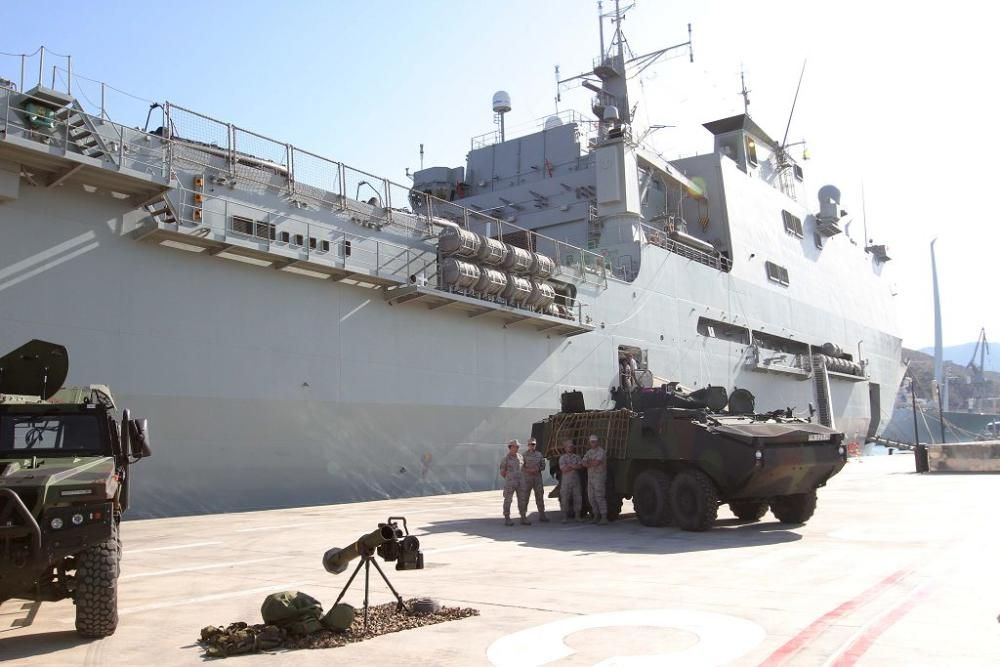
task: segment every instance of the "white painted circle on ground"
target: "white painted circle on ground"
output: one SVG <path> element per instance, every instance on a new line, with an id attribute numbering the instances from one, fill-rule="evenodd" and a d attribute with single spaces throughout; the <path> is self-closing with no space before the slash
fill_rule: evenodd
<path id="1" fill-rule="evenodd" d="M 598 663 L 598 667 L 627 666 L 625 667 L 683 665 L 687 666 L 722 665 L 741 657 L 765 638 L 766 633 L 762 627 L 748 620 L 720 613 L 678 609 L 655 609 L 612 612 L 571 617 L 541 625 L 508 635 L 497 640 L 487 650 L 487 658 L 494 667 L 540 667 L 573 655 L 574 651 L 566 645 L 565 638 L 574 633 L 588 630 L 605 631 L 609 628 L 626 627 L 666 628 L 686 631 L 698 636 L 699 641 L 694 645 L 679 651 L 652 655 L 610 656 Z M 616 647 L 613 632 L 606 632 L 608 653 L 614 653 Z"/>

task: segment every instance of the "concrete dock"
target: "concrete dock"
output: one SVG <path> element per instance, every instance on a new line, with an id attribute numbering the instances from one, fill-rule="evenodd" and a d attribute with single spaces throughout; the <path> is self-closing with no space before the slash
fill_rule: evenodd
<path id="1" fill-rule="evenodd" d="M 346 545 L 391 515 L 405 515 L 425 550 L 426 570 L 387 573 L 404 597 L 433 596 L 448 605 L 477 607 L 480 616 L 389 635 L 342 648 L 232 657 L 225 664 L 315 664 L 532 665 L 1000 665 L 1000 533 L 997 513 L 1000 478 L 986 474 L 916 475 L 911 454 L 854 459 L 820 494 L 817 515 L 805 526 L 781 526 L 769 514 L 758 524 L 739 523 L 723 506 L 717 527 L 705 534 L 640 526 L 626 501 L 623 519 L 608 526 L 560 524 L 556 500 L 551 500 L 553 523 L 505 527 L 499 517 L 500 492 L 491 492 L 250 513 L 124 522 L 119 631 L 107 640 L 87 641 L 75 636 L 71 601 L 42 604 L 27 627 L 18 626 L 33 612 L 25 602 L 9 601 L 0 606 L 0 662 L 21 665 L 196 665 L 204 661 L 195 640 L 201 627 L 240 620 L 259 622 L 259 604 L 268 593 L 292 588 L 308 592 L 330 606 L 347 579 L 325 573 L 320 558 L 327 548 Z M 393 599 L 378 577 L 371 580 L 374 603 Z M 360 606 L 362 586 L 356 581 L 345 600 Z"/>

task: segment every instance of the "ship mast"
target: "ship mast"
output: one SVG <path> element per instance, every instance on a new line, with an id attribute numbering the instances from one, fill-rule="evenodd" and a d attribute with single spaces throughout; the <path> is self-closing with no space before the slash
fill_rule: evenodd
<path id="1" fill-rule="evenodd" d="M 622 27 L 622 23 L 628 11 L 635 7 L 635 2 L 623 6 L 620 0 L 615 0 L 614 11 L 603 13 L 603 3 L 598 1 L 599 21 L 599 39 L 600 55 L 591 71 L 557 81 L 557 91 L 570 84 L 577 84 L 595 93 L 592 103 L 592 110 L 602 127 L 631 125 L 633 109 L 629 105 L 628 82 L 659 61 L 672 51 L 686 47 L 689 51 L 689 59 L 693 63 L 693 54 L 690 23 L 688 26 L 688 41 L 639 55 L 632 55 L 631 49 L 626 57 L 627 42 Z M 605 46 L 604 22 L 607 18 L 614 23 L 614 32 L 609 46 Z"/>

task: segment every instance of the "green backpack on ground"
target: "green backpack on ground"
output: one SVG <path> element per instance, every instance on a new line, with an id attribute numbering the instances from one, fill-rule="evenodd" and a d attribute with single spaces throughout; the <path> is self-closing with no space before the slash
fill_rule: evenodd
<path id="1" fill-rule="evenodd" d="M 318 600 L 304 593 L 296 591 L 285 591 L 268 595 L 263 602 L 261 609 L 261 614 L 265 623 L 274 625 L 284 629 L 294 635 L 306 635 L 318 631 L 323 628 L 321 621 L 323 617 L 322 605 Z"/>

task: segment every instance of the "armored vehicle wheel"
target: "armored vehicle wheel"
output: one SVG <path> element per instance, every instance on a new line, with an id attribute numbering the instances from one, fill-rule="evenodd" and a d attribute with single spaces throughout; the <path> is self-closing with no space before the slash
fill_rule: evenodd
<path id="1" fill-rule="evenodd" d="M 76 606 L 76 629 L 81 636 L 91 638 L 105 637 L 114 633 L 118 623 L 117 600 L 117 583 L 119 572 L 120 544 L 117 534 L 117 525 L 114 525 L 112 534 L 106 541 L 86 549 L 77 556 L 76 583 L 74 598 Z"/>
<path id="2" fill-rule="evenodd" d="M 686 470 L 676 474 L 670 488 L 670 503 L 677 527 L 690 531 L 704 531 L 709 529 L 716 520 L 719 502 L 717 492 L 713 483 L 705 474 L 697 470 Z"/>
<path id="3" fill-rule="evenodd" d="M 737 518 L 744 521 L 759 521 L 766 513 L 768 509 L 768 504 L 764 502 L 743 501 L 739 502 L 729 502 L 730 509 Z"/>
<path id="4" fill-rule="evenodd" d="M 771 511 L 778 520 L 783 523 L 804 523 L 809 520 L 815 511 L 817 502 L 817 495 L 815 490 L 808 493 L 777 497 L 771 504 Z"/>
<path id="5" fill-rule="evenodd" d="M 664 526 L 669 525 L 671 518 L 671 510 L 670 493 L 671 481 L 669 475 L 662 470 L 650 469 L 641 472 L 636 478 L 633 494 L 633 504 L 637 517 L 642 524 L 648 526 Z"/>

